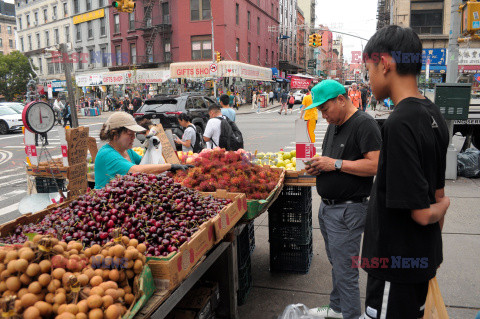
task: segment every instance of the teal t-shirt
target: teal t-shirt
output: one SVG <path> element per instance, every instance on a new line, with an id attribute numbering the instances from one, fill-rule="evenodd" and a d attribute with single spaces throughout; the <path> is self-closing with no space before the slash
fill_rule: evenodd
<path id="1" fill-rule="evenodd" d="M 99 150 L 95 159 L 95 189 L 99 189 L 104 187 L 107 183 L 117 175 L 126 175 L 132 166 L 139 164 L 141 160 L 141 156 L 131 149 L 127 150 L 127 152 L 130 158 L 131 162 L 127 160 L 119 153 L 112 147 L 108 143 Z"/>
<path id="2" fill-rule="evenodd" d="M 222 115 L 223 115 L 229 119 L 233 122 L 235 122 L 236 116 L 236 112 L 231 108 L 221 108 L 221 111 Z"/>

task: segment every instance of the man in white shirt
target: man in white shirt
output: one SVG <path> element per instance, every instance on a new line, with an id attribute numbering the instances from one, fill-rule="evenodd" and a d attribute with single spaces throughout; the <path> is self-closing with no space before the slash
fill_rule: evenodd
<path id="1" fill-rule="evenodd" d="M 214 104 L 209 107 L 208 111 L 210 118 L 208 122 L 203 135 L 207 145 L 207 148 L 211 149 L 219 146 L 219 143 L 221 131 L 221 121 L 219 117 L 222 117 L 221 108 L 218 104 Z"/>
<path id="2" fill-rule="evenodd" d="M 57 97 L 54 102 L 53 107 L 54 110 L 56 114 L 56 118 L 58 122 L 58 124 L 62 124 L 61 121 L 62 117 L 61 115 L 64 108 L 64 106 L 62 102 L 60 101 L 60 97 Z"/>

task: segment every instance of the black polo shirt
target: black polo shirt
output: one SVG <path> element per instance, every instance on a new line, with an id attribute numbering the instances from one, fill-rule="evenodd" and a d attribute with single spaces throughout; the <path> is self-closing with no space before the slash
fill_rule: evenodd
<path id="1" fill-rule="evenodd" d="M 368 209 L 363 241 L 362 258 L 365 258 L 363 267 L 370 275 L 383 280 L 401 283 L 419 283 L 426 282 L 435 276 L 436 270 L 443 260 L 441 231 L 438 223 L 422 226 L 414 221 L 411 216 L 411 210 L 428 208 L 435 203 L 435 190 L 444 188 L 445 182 L 446 156 L 449 140 L 447 125 L 437 106 L 427 99 L 407 98 L 399 103 L 381 128 L 383 142 L 380 155 L 378 171 Z M 385 262 L 378 263 L 382 257 Z"/>
<path id="2" fill-rule="evenodd" d="M 363 159 L 365 153 L 380 150 L 381 144 L 381 135 L 379 127 L 375 120 L 365 112 L 359 110 L 352 115 L 346 122 L 339 126 L 332 124 L 328 126 L 324 139 L 322 147 L 322 155 L 335 159 L 340 159 L 353 161 Z M 316 181 L 317 192 L 323 198 L 331 200 L 353 200 L 370 196 L 373 181 L 373 177 L 362 177 L 341 172 L 332 171 L 330 172 L 323 172 L 317 176 Z"/>

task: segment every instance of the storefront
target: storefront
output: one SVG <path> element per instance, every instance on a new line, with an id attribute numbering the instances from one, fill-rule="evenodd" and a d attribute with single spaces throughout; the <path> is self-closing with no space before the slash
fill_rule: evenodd
<path id="1" fill-rule="evenodd" d="M 419 78 L 419 86 L 422 88 L 432 88 L 438 83 L 445 83 L 446 77 L 446 63 L 447 49 L 443 48 L 427 48 L 422 50 L 422 69 L 421 74 Z"/>

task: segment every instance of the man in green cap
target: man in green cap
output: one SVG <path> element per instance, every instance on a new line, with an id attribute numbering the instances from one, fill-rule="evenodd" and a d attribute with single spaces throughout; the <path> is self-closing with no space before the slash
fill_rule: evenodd
<path id="1" fill-rule="evenodd" d="M 358 258 L 360 251 L 360 244 L 365 222 L 368 200 L 373 182 L 373 178 L 377 171 L 379 152 L 381 145 L 381 134 L 377 123 L 371 116 L 355 107 L 347 94 L 343 85 L 333 80 L 324 80 L 312 89 L 313 102 L 306 110 L 316 107 L 329 124 L 322 146 L 322 156 L 312 158 L 306 165 L 307 172 L 312 175 L 316 175 L 316 185 L 318 193 L 322 199 L 318 217 L 321 231 L 324 239 L 327 255 L 332 267 L 332 278 L 333 288 L 331 292 L 329 305 L 310 309 L 309 314 L 317 318 L 339 318 L 358 319 L 361 315 L 361 308 L 358 281 L 359 273 L 358 268 L 352 267 L 352 261 Z"/>

